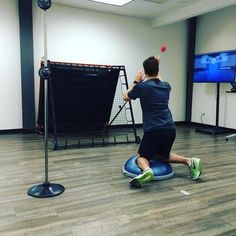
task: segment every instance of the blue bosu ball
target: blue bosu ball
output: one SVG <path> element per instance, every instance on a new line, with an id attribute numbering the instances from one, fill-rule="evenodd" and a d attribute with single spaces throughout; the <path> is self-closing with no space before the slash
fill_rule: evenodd
<path id="1" fill-rule="evenodd" d="M 161 180 L 171 178 L 174 174 L 174 172 L 172 166 L 168 163 L 156 160 L 154 160 L 150 162 L 150 166 L 152 169 L 154 173 L 154 180 Z M 142 173 L 141 169 L 138 167 L 137 162 L 137 156 L 131 156 L 126 162 L 123 167 L 123 174 L 130 177 L 134 177 Z"/>

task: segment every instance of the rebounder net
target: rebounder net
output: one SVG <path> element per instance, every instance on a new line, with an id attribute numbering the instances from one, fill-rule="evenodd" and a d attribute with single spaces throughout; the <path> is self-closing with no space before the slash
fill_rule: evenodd
<path id="1" fill-rule="evenodd" d="M 121 143 L 134 142 L 139 143 L 139 138 L 136 132 L 131 103 L 124 103 L 122 98 L 124 90 L 128 88 L 126 74 L 124 66 L 113 66 L 70 63 L 54 62 L 49 63 L 51 74 L 48 84 L 48 102 L 49 106 L 48 119 L 48 126 L 49 134 L 52 134 L 53 146 L 54 149 L 69 147 L 74 147 L 91 146 Z M 37 126 L 37 131 L 42 132 L 44 128 L 44 81 L 42 78 L 40 81 L 39 104 Z"/>

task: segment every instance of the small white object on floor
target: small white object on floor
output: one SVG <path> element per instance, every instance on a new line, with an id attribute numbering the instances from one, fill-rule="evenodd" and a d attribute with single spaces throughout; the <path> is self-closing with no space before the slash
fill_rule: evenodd
<path id="1" fill-rule="evenodd" d="M 184 190 L 179 191 L 185 195 L 191 195 L 191 193 Z"/>

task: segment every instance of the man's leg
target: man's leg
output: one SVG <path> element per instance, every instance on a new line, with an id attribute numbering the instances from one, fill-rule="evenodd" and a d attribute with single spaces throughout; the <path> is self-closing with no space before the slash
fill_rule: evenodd
<path id="1" fill-rule="evenodd" d="M 170 153 L 169 158 L 165 160 L 166 162 L 171 163 L 178 163 L 187 165 L 189 167 L 192 179 L 194 180 L 198 179 L 202 172 L 202 160 L 197 158 L 189 158 L 172 153 Z"/>
<path id="2" fill-rule="evenodd" d="M 153 171 L 150 167 L 149 158 L 153 156 L 152 154 L 155 153 L 155 152 L 156 140 L 154 135 L 153 132 L 147 132 L 146 134 L 145 132 L 139 147 L 137 160 L 137 164 L 142 171 L 142 173 L 131 180 L 130 183 L 131 185 L 136 187 L 140 187 L 144 184 L 151 181 L 154 177 Z"/>
<path id="3" fill-rule="evenodd" d="M 142 174 L 139 175 L 132 179 L 130 182 L 131 185 L 136 187 L 140 187 L 144 184 L 151 181 L 154 177 L 153 171 L 150 167 L 149 161 L 146 158 L 142 157 L 138 157 L 137 160 L 137 164 L 142 171 L 143 171 Z"/>
<path id="4" fill-rule="evenodd" d="M 186 157 L 182 156 L 172 153 L 171 152 L 168 159 L 166 159 L 166 162 L 173 163 L 177 163 L 184 164 L 189 166 L 191 163 L 191 159 Z"/>
<path id="5" fill-rule="evenodd" d="M 150 168 L 150 164 L 148 160 L 146 158 L 142 157 L 139 157 L 138 155 L 137 159 L 137 163 L 141 170 L 142 168 L 142 171 L 146 171 L 145 170 Z"/>

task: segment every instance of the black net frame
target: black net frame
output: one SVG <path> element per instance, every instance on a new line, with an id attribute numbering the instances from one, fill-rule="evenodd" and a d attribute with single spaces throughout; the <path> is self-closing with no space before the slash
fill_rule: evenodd
<path id="1" fill-rule="evenodd" d="M 50 137 L 52 140 L 52 150 L 68 148 L 73 148 L 103 146 L 111 144 L 139 143 L 141 139 L 137 135 L 132 106 L 131 102 L 123 102 L 123 93 L 128 87 L 128 83 L 125 66 L 104 65 L 56 62 L 48 62 L 51 73 L 49 80 L 48 87 L 49 110 L 48 115 L 48 125 Z M 37 126 L 37 132 L 42 134 L 44 126 L 44 80 L 40 79 L 39 104 Z M 64 78 L 62 74 L 66 71 L 68 78 Z M 75 106 L 71 109 L 70 104 Z M 61 105 L 63 108 L 61 111 Z M 67 114 L 70 114 L 68 118 Z"/>

